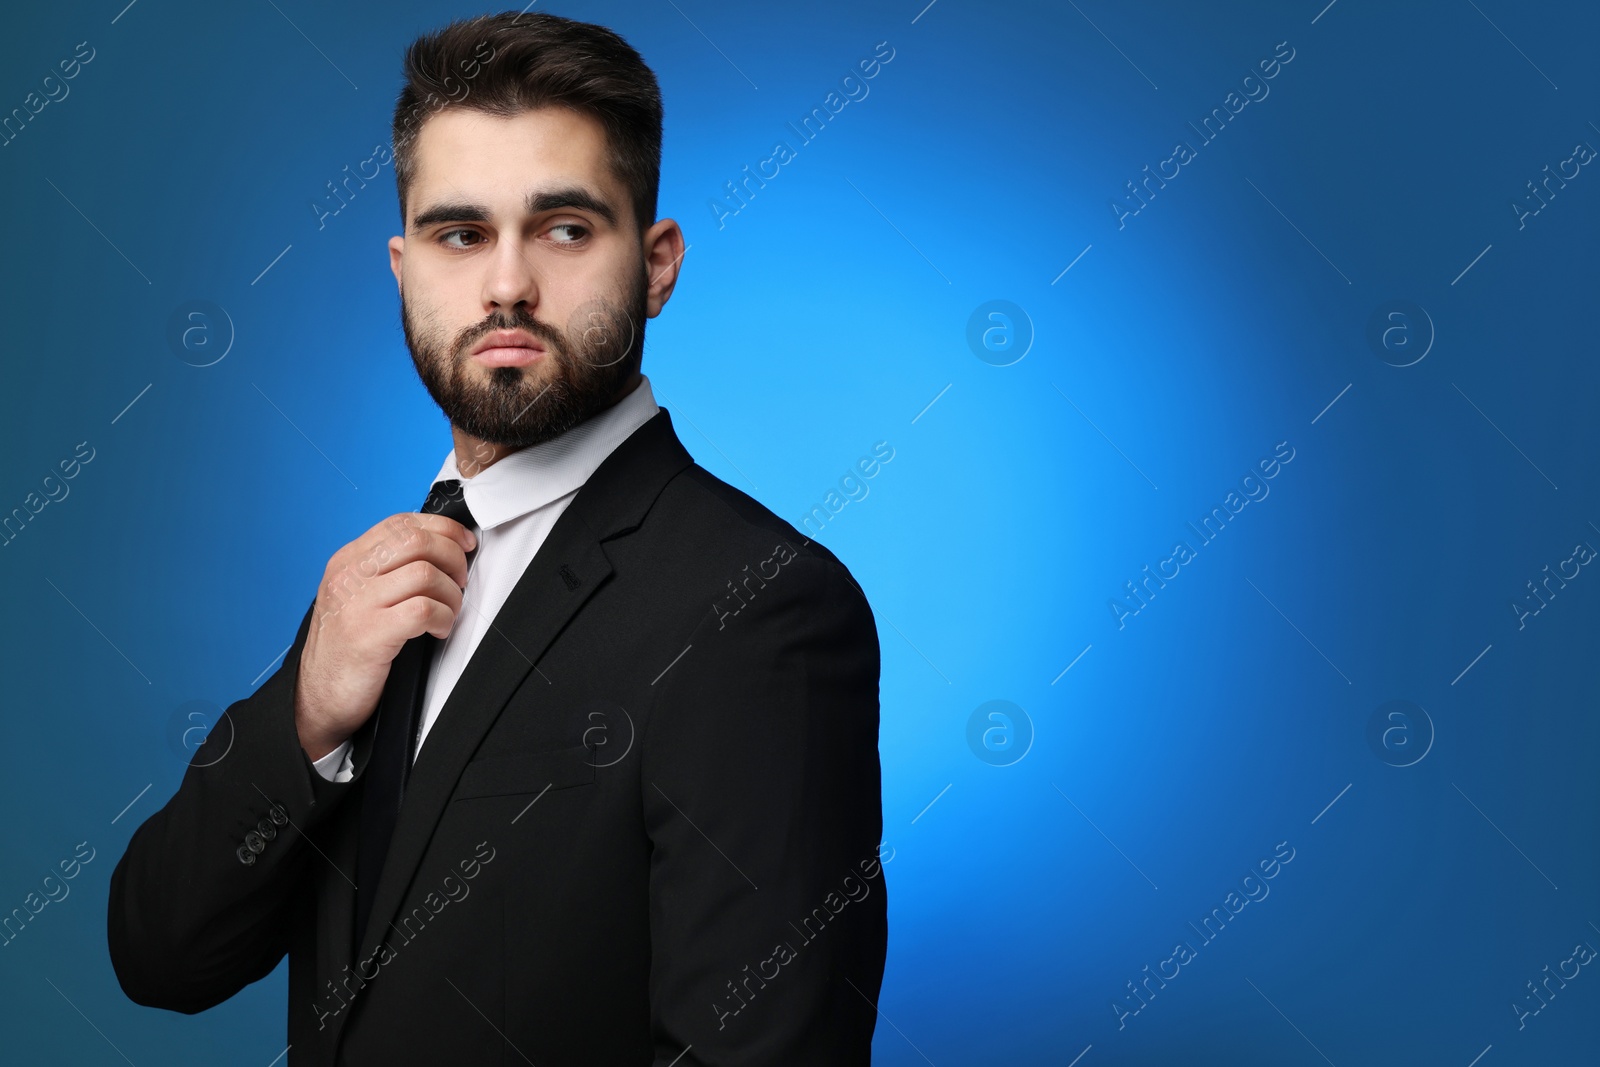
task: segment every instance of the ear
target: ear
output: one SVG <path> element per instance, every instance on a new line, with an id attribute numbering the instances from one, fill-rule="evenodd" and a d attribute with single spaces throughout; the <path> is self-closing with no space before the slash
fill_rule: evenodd
<path id="1" fill-rule="evenodd" d="M 400 285 L 402 256 L 404 245 L 404 238 L 398 235 L 390 238 L 388 244 L 391 262 L 391 269 L 396 281 L 398 290 Z"/>
<path id="2" fill-rule="evenodd" d="M 643 235 L 642 244 L 647 278 L 646 311 L 647 317 L 656 317 L 669 299 L 674 289 L 686 249 L 682 230 L 673 219 L 662 219 L 653 224 Z"/>

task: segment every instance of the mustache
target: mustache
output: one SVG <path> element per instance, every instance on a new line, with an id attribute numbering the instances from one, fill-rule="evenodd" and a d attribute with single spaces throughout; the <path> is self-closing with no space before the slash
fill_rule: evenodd
<path id="1" fill-rule="evenodd" d="M 481 339 L 497 330 L 521 330 L 527 332 L 553 352 L 564 353 L 564 335 L 554 327 L 536 320 L 530 316 L 511 316 L 495 315 L 476 326 L 464 331 L 458 336 L 456 351 L 464 358 Z"/>

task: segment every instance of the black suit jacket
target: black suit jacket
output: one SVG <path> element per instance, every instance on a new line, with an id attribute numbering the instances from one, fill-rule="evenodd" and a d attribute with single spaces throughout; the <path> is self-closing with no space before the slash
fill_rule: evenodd
<path id="1" fill-rule="evenodd" d="M 224 1001 L 289 957 L 289 1063 L 316 1064 L 867 1064 L 887 941 L 878 750 L 879 645 L 871 609 L 845 567 L 826 549 L 691 461 L 663 408 L 605 459 L 553 527 L 456 684 L 415 761 L 363 944 L 353 944 L 359 801 L 376 715 L 354 737 L 352 782 L 322 779 L 298 741 L 293 714 L 298 662 L 313 615 L 309 610 L 281 667 L 253 694 L 231 705 L 192 761 L 175 796 L 135 832 L 110 881 L 109 954 L 124 991 L 137 1003 L 193 1014 Z"/>

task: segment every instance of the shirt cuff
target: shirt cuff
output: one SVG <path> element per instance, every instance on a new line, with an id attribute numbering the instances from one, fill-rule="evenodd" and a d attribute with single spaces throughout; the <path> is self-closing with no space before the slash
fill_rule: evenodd
<path id="1" fill-rule="evenodd" d="M 353 767 L 348 759 L 352 741 L 348 739 L 320 759 L 313 761 L 313 766 L 324 779 L 335 782 L 348 782 L 353 776 Z"/>

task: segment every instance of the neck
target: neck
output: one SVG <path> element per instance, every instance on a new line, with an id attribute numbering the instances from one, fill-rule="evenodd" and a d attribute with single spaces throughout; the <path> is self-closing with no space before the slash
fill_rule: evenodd
<path id="1" fill-rule="evenodd" d="M 463 478 L 470 479 L 502 458 L 515 452 L 517 447 L 494 444 L 473 436 L 452 425 L 452 432 L 457 469 Z"/>
<path id="2" fill-rule="evenodd" d="M 500 460 L 513 453 L 520 450 L 519 446 L 502 445 L 489 442 L 469 434 L 452 424 L 451 429 L 457 468 L 463 478 L 470 479 Z M 637 388 L 642 381 L 642 375 L 637 371 L 620 385 L 603 410 L 609 409 Z"/>

